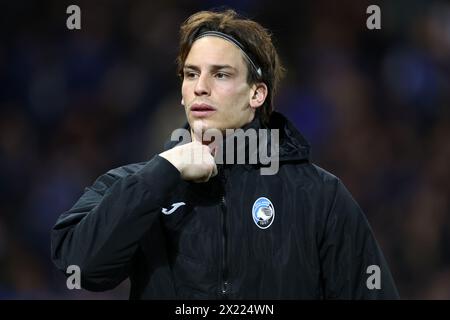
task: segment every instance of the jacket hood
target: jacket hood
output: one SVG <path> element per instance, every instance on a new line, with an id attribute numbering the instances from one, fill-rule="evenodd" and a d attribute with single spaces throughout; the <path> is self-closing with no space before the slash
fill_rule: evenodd
<path id="1" fill-rule="evenodd" d="M 306 139 L 303 136 L 297 129 L 285 116 L 278 112 L 274 111 L 271 115 L 268 125 L 269 129 L 278 129 L 280 134 L 280 161 L 300 161 L 309 160 L 310 156 L 310 146 Z"/>

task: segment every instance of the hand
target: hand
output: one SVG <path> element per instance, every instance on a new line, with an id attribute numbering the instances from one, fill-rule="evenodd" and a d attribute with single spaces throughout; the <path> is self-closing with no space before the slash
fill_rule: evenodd
<path id="1" fill-rule="evenodd" d="M 200 182 L 206 182 L 217 174 L 217 167 L 214 158 L 214 146 L 203 145 L 201 141 L 201 135 L 196 133 L 200 132 L 196 129 L 192 135 L 194 141 L 183 145 L 175 147 L 159 154 L 159 155 L 167 160 L 178 169 L 183 179 L 187 181 Z"/>

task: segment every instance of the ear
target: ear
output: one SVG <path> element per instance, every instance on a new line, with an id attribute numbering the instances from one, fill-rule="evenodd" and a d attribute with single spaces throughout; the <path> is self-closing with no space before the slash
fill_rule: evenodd
<path id="1" fill-rule="evenodd" d="M 250 91 L 250 107 L 255 109 L 263 105 L 268 94 L 268 89 L 266 84 L 262 82 L 253 85 Z"/>

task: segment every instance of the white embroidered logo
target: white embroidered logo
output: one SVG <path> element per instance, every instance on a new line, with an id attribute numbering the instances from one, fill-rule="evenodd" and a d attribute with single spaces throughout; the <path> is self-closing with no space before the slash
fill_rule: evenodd
<path id="1" fill-rule="evenodd" d="M 169 210 L 165 209 L 167 208 L 162 208 L 162 213 L 166 215 L 170 215 L 171 214 L 180 207 L 186 204 L 183 202 L 178 202 L 173 204 L 172 203 L 172 208 Z"/>

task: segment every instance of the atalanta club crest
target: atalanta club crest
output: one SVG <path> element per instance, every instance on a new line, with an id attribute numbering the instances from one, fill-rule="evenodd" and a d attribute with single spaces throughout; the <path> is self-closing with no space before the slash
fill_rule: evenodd
<path id="1" fill-rule="evenodd" d="M 255 223 L 259 228 L 263 229 L 267 229 L 273 222 L 275 215 L 275 210 L 273 205 L 271 201 L 264 197 L 259 197 L 255 202 L 252 209 L 252 213 L 253 219 Z"/>

